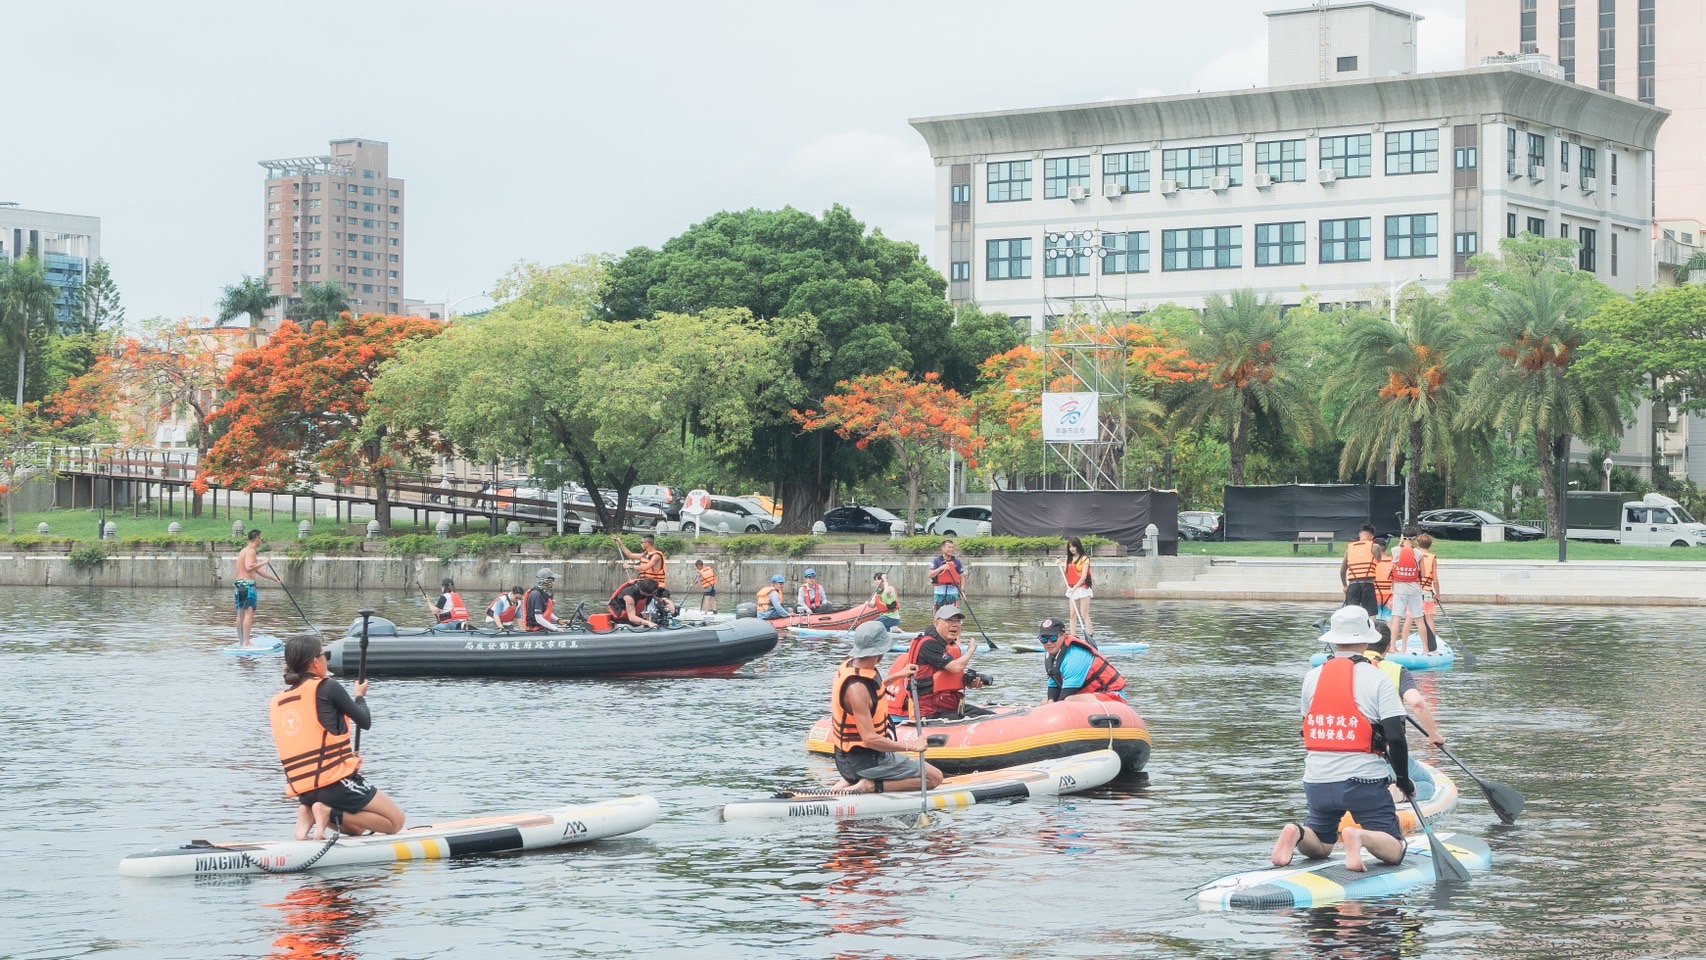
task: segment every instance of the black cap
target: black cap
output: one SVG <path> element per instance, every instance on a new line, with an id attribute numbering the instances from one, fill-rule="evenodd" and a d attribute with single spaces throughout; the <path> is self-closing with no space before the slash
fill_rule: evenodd
<path id="1" fill-rule="evenodd" d="M 444 577 L 441 581 L 441 586 L 452 586 L 454 583 L 453 579 L 449 577 Z"/>
<path id="2" fill-rule="evenodd" d="M 1065 631 L 1065 625 L 1055 617 L 1046 617 L 1039 624 L 1038 630 L 1039 636 L 1057 636 Z"/>

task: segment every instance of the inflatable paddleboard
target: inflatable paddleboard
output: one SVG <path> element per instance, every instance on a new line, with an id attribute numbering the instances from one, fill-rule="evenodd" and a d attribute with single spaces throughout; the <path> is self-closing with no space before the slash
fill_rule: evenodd
<path id="1" fill-rule="evenodd" d="M 1434 864 L 1426 837 L 1410 837 L 1404 859 L 1397 865 L 1386 865 L 1367 853 L 1363 859 L 1370 869 L 1358 873 L 1345 868 L 1342 853 L 1321 861 L 1307 861 L 1299 854 L 1292 866 L 1252 871 L 1221 878 L 1199 889 L 1197 899 L 1203 909 L 1275 909 L 1317 906 L 1400 893 L 1434 879 Z M 1435 833 L 1448 852 L 1468 869 L 1487 869 L 1491 863 L 1491 850 L 1482 840 L 1461 834 Z"/>
<path id="2" fill-rule="evenodd" d="M 1408 652 L 1393 652 L 1385 654 L 1383 658 L 1413 671 L 1444 671 L 1453 669 L 1456 658 L 1455 651 L 1443 637 L 1437 638 L 1435 650 L 1431 653 L 1425 652 L 1425 642 L 1417 635 L 1412 634 Z M 1311 665 L 1320 666 L 1328 657 L 1328 653 L 1324 651 L 1311 657 Z"/>
<path id="3" fill-rule="evenodd" d="M 1104 654 L 1113 653 L 1132 653 L 1148 651 L 1150 644 L 1146 642 L 1133 641 L 1113 641 L 1105 643 L 1096 643 L 1096 649 Z M 1017 643 L 1010 647 L 1013 651 L 1023 653 L 1045 653 L 1045 648 L 1035 643 Z"/>
<path id="4" fill-rule="evenodd" d="M 792 636 L 802 639 L 823 639 L 850 640 L 852 631 L 845 629 L 824 629 L 801 627 L 795 627 L 788 630 Z M 890 630 L 890 636 L 898 641 L 904 640 L 908 641 L 917 634 L 903 631 Z"/>
<path id="5" fill-rule="evenodd" d="M 1102 749 L 1055 760 L 946 778 L 938 788 L 928 791 L 927 804 L 930 810 L 958 809 L 982 802 L 1049 797 L 1078 792 L 1104 785 L 1119 774 L 1122 759 L 1112 750 Z M 723 806 L 721 820 L 752 819 L 849 819 L 916 814 L 922 809 L 919 791 L 844 795 L 792 792 L 768 798 L 735 802 Z"/>
<path id="6" fill-rule="evenodd" d="M 282 639 L 273 637 L 263 636 L 259 637 L 251 637 L 251 644 L 246 646 L 237 644 L 228 645 L 220 650 L 222 654 L 232 656 L 258 656 L 282 653 L 286 642 Z"/>
<path id="7" fill-rule="evenodd" d="M 121 875 L 137 877 L 199 876 L 298 872 L 302 870 L 540 849 L 597 840 L 638 831 L 653 824 L 659 815 L 658 802 L 651 796 L 637 796 L 591 804 L 567 806 L 534 812 L 483 817 L 407 829 L 397 834 L 339 838 L 329 846 L 322 840 L 239 843 L 215 843 L 199 840 L 178 848 L 128 855 L 118 864 Z"/>

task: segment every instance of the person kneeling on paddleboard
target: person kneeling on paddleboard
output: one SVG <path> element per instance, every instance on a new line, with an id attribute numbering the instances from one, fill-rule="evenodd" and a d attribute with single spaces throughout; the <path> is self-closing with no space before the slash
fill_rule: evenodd
<path id="1" fill-rule="evenodd" d="M 270 700 L 270 720 L 278 755 L 286 773 L 288 793 L 301 803 L 294 833 L 296 840 L 322 839 L 334 812 L 340 817 L 338 831 L 352 835 L 368 832 L 395 834 L 401 830 L 406 816 L 396 803 L 359 775 L 360 757 L 354 753 L 351 742 L 351 722 L 363 729 L 371 728 L 371 715 L 365 701 L 367 680 L 356 682 L 353 697 L 328 675 L 327 660 L 319 638 L 299 635 L 286 643 L 284 679 L 288 687 Z"/>
<path id="2" fill-rule="evenodd" d="M 1401 863 L 1406 848 L 1393 799 L 1386 788 L 1391 771 L 1408 771 L 1404 705 L 1395 684 L 1362 653 L 1379 636 L 1362 606 L 1347 606 L 1334 613 L 1324 640 L 1335 647 L 1334 656 L 1305 675 L 1302 687 L 1302 734 L 1307 752 L 1303 783 L 1308 812 L 1304 824 L 1285 824 L 1270 855 L 1274 866 L 1288 866 L 1297 851 L 1312 859 L 1327 858 L 1340 837 L 1339 821 L 1348 811 L 1360 826 L 1343 829 L 1346 869 L 1364 871 L 1363 847 L 1387 864 Z M 1415 785 L 1407 775 L 1398 775 L 1394 780 L 1403 797 L 1414 797 Z"/>
<path id="3" fill-rule="evenodd" d="M 904 755 L 922 755 L 925 746 L 908 747 L 893 739 L 893 722 L 888 712 L 887 699 L 881 695 L 882 680 L 876 666 L 891 644 L 887 629 L 877 622 L 866 622 L 853 631 L 850 657 L 837 668 L 831 690 L 831 729 L 836 767 L 842 778 L 832 789 L 855 793 L 919 790 L 919 762 Z M 927 762 L 923 766 L 928 788 L 934 789 L 941 783 L 942 773 Z"/>
<path id="4" fill-rule="evenodd" d="M 1039 623 L 1039 639 L 1045 650 L 1044 668 L 1048 676 L 1047 700 L 1052 702 L 1077 697 L 1123 702 L 1126 681 L 1117 669 L 1103 657 L 1093 644 L 1081 638 L 1064 632 L 1064 623 L 1050 616 Z"/>

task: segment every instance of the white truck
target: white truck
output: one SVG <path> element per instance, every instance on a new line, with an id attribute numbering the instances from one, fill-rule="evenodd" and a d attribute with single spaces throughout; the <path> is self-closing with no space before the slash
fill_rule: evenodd
<path id="1" fill-rule="evenodd" d="M 1706 527 L 1671 498 L 1653 492 L 1640 500 L 1626 500 L 1614 509 L 1606 500 L 1608 494 L 1588 495 L 1579 493 L 1570 495 L 1567 534 L 1570 539 L 1618 543 L 1629 545 L 1686 547 L 1706 544 Z"/>

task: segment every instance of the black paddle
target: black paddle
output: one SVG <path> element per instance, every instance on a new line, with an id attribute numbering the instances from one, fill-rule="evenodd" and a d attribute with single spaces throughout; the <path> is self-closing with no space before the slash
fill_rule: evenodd
<path id="1" fill-rule="evenodd" d="M 281 588 L 293 606 L 304 620 L 311 630 L 315 631 L 316 635 L 322 632 L 322 628 L 318 627 L 309 619 L 281 579 L 279 581 Z"/>
<path id="2" fill-rule="evenodd" d="M 1503 824 L 1513 824 L 1525 805 L 1525 799 L 1522 794 L 1505 784 L 1495 781 L 1483 780 L 1472 771 L 1448 749 L 1441 745 L 1440 750 L 1461 768 L 1483 791 L 1489 804 Z M 1414 717 L 1407 717 L 1410 723 L 1425 734 L 1426 732 Z"/>
<path id="3" fill-rule="evenodd" d="M 984 630 L 969 603 L 963 591 L 954 602 L 965 606 L 989 651 L 999 651 L 1000 649 Z"/>
<path id="4" fill-rule="evenodd" d="M 1474 669 L 1477 665 L 1477 660 L 1472 652 L 1463 642 L 1461 634 L 1454 621 L 1450 620 L 1443 608 L 1443 604 L 1435 597 L 1436 609 L 1451 628 L 1453 633 L 1454 648 L 1462 654 L 1465 669 Z"/>
<path id="5" fill-rule="evenodd" d="M 1419 804 L 1413 794 L 1407 799 L 1428 842 L 1432 859 L 1434 863 L 1436 883 L 1448 882 L 1455 883 L 1468 883 L 1471 878 L 1466 867 L 1440 842 L 1425 819 Z"/>
<path id="6" fill-rule="evenodd" d="M 369 622 L 376 612 L 371 609 L 363 609 L 358 612 L 362 620 L 359 648 L 360 652 L 358 666 L 358 684 L 366 681 L 366 671 L 369 642 Z M 357 725 L 353 735 L 353 751 L 359 754 L 361 734 L 361 727 Z"/>

